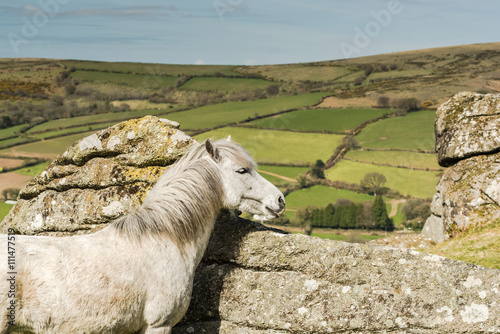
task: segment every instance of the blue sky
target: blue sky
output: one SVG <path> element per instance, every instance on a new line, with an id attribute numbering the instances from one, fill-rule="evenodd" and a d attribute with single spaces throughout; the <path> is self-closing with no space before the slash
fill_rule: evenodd
<path id="1" fill-rule="evenodd" d="M 500 41 L 500 1 L 496 0 L 199 0 L 180 1 L 158 0 L 132 1 L 128 0 L 1 0 L 0 5 L 0 57 L 26 57 L 191 64 L 274 64 L 339 59 L 384 53 L 435 47 Z"/>

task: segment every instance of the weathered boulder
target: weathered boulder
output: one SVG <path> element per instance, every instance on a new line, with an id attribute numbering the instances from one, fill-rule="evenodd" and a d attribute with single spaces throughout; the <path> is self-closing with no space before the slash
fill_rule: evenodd
<path id="1" fill-rule="evenodd" d="M 432 215 L 426 222 L 422 233 L 437 242 L 445 241 L 456 229 L 463 229 L 472 224 L 487 224 L 500 218 L 500 95 L 485 95 L 466 92 L 458 94 L 442 105 L 437 112 L 437 117 L 435 125 L 437 154 L 439 163 L 444 166 L 448 166 L 440 180 L 431 207 Z"/>
<path id="2" fill-rule="evenodd" d="M 197 271 L 191 306 L 184 320 L 174 328 L 174 333 L 419 333 L 463 333 L 500 332 L 500 270 L 492 270 L 407 249 L 373 245 L 350 244 L 293 234 L 284 234 L 245 220 L 231 220 L 228 216 L 219 220 L 202 263 Z"/>
<path id="3" fill-rule="evenodd" d="M 436 144 L 436 148 L 439 164 L 446 167 L 451 165 L 463 159 L 477 155 L 494 153 L 500 151 L 500 94 L 495 95 L 491 94 L 486 95 L 468 92 L 463 92 L 456 95 L 441 106 L 438 110 L 435 124 Z"/>
<path id="4" fill-rule="evenodd" d="M 185 318 L 174 329 L 174 333 L 368 333 L 467 333 L 500 332 L 500 272 L 406 249 L 396 249 L 385 246 L 349 244 L 289 234 L 223 213 L 219 219 L 202 263 L 197 271 L 191 306 Z M 1 224 L 3 230 L 12 227 L 25 234 L 56 234 L 88 233 L 102 227 L 115 217 L 123 215 L 141 203 L 143 196 L 167 166 L 185 152 L 194 141 L 177 129 L 177 125 L 154 117 L 125 122 L 99 132 L 76 143 L 22 191 L 20 201 Z"/>
<path id="5" fill-rule="evenodd" d="M 112 219 L 122 215 L 140 204 L 146 193 L 166 168 L 186 152 L 195 141 L 178 129 L 179 124 L 163 119 L 149 116 L 138 120 L 132 120 L 120 123 L 75 142 L 65 153 L 58 157 L 39 175 L 32 180 L 20 193 L 19 201 L 0 225 L 0 230 L 5 232 L 7 227 L 11 227 L 23 234 L 44 234 L 61 235 L 67 233 L 88 233 L 101 228 Z"/>

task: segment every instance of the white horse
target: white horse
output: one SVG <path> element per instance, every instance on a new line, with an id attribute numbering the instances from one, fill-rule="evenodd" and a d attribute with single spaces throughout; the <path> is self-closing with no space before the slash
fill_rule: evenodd
<path id="1" fill-rule="evenodd" d="M 222 208 L 236 209 L 273 219 L 283 212 L 285 205 L 282 193 L 256 172 L 256 165 L 246 150 L 228 139 L 213 143 L 209 140 L 193 148 L 161 177 L 147 195 L 142 205 L 135 211 L 116 220 L 103 230 L 90 235 L 65 237 L 28 236 L 14 235 L 13 243 L 15 268 L 7 266 L 8 235 L 1 236 L 0 246 L 2 250 L 3 272 L 0 281 L 0 333 L 86 333 L 130 333 L 167 334 L 184 315 L 190 302 L 194 272 L 202 257 L 210 237 L 216 217 Z"/>

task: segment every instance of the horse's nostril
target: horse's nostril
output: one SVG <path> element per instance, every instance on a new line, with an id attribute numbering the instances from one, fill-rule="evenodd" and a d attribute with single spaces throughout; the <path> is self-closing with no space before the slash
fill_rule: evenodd
<path id="1" fill-rule="evenodd" d="M 285 206 L 285 202 L 283 197 L 281 196 L 280 197 L 279 195 L 278 202 L 280 205 L 281 206 Z"/>

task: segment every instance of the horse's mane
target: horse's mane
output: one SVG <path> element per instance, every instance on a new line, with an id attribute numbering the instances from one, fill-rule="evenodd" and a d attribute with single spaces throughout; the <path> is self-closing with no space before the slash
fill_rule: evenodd
<path id="1" fill-rule="evenodd" d="M 141 241 L 145 237 L 165 236 L 175 243 L 181 250 L 185 245 L 193 243 L 204 234 L 207 228 L 211 228 L 213 221 L 221 208 L 224 194 L 221 176 L 217 165 L 209 156 L 204 145 L 195 145 L 188 153 L 173 165 L 160 177 L 155 185 L 148 193 L 143 203 L 137 210 L 115 220 L 111 226 L 121 233 L 133 240 Z M 222 157 L 226 157 L 245 167 L 254 168 L 255 164 L 247 151 L 237 144 L 226 140 L 219 140 L 213 144 L 219 151 Z M 207 224 L 207 219 L 212 221 Z"/>

